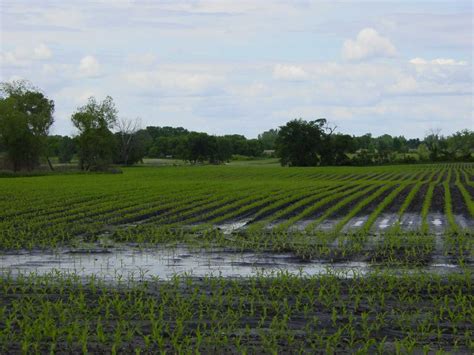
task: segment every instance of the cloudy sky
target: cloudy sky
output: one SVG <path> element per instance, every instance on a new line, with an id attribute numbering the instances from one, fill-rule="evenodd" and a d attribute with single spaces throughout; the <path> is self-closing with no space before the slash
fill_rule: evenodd
<path id="1" fill-rule="evenodd" d="M 324 117 L 338 126 L 340 132 L 354 134 L 402 134 L 408 137 L 422 137 L 431 129 L 441 129 L 444 135 L 465 128 L 474 129 L 473 106 L 473 11 L 471 1 L 401 0 L 381 1 L 296 1 L 104 0 L 44 0 L 40 1 L 0 0 L 0 82 L 24 78 L 41 88 L 56 104 L 54 134 L 74 134 L 70 120 L 71 113 L 92 95 L 100 99 L 108 95 L 113 97 L 122 117 L 140 117 L 143 125 L 178 126 L 214 134 L 239 133 L 253 138 L 265 130 L 279 126 L 294 118 L 314 119 Z"/>

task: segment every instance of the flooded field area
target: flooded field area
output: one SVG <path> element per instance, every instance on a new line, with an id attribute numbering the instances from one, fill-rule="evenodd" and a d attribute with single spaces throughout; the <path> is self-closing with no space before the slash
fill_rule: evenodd
<path id="1" fill-rule="evenodd" d="M 286 272 L 290 274 L 306 276 L 336 273 L 343 277 L 351 278 L 355 275 L 362 275 L 381 270 L 381 265 L 364 261 L 331 262 L 318 260 L 304 260 L 290 253 L 268 253 L 244 252 L 221 249 L 192 249 L 184 247 L 165 248 L 152 248 L 145 249 L 125 248 L 97 249 L 61 249 L 53 251 L 28 251 L 5 254 L 0 254 L 0 274 L 9 274 L 13 275 L 34 273 L 40 275 L 45 275 L 55 272 L 78 275 L 82 277 L 95 276 L 101 279 L 112 281 L 122 278 L 133 278 L 137 280 L 155 279 L 164 280 L 169 280 L 178 275 L 193 277 L 207 277 L 214 276 L 235 278 L 240 277 L 249 277 L 259 275 L 269 275 L 279 272 Z M 440 259 L 423 267 L 415 270 L 429 273 L 444 274 L 461 271 L 459 265 L 451 264 L 446 260 Z M 396 272 L 398 268 L 388 268 L 392 272 Z"/>
<path id="2" fill-rule="evenodd" d="M 31 353 L 152 354 L 159 353 L 302 353 L 423 354 L 440 353 L 469 354 L 473 352 L 474 208 L 473 164 L 439 164 L 358 168 L 246 168 L 216 167 L 124 168 L 124 173 L 111 176 L 100 174 L 2 179 L 0 192 L 0 354 Z"/>

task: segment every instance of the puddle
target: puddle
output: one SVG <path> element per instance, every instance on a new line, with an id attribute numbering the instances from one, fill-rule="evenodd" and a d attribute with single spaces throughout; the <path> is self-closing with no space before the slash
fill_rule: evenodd
<path id="1" fill-rule="evenodd" d="M 341 231 L 345 233 L 359 230 L 364 225 L 368 218 L 368 214 L 367 216 L 363 216 L 357 217 L 350 219 L 343 227 Z"/>
<path id="2" fill-rule="evenodd" d="M 327 219 L 323 221 L 318 225 L 317 224 L 316 229 L 323 231 L 330 231 L 334 229 L 334 228 L 340 220 L 341 219 Z"/>
<path id="3" fill-rule="evenodd" d="M 93 275 L 113 281 L 118 276 L 143 279 L 158 277 L 163 280 L 167 280 L 178 274 L 187 274 L 194 277 L 214 276 L 231 277 L 241 277 L 252 276 L 258 273 L 269 273 L 279 271 L 285 271 L 296 274 L 316 275 L 326 273 L 330 270 L 341 272 L 349 277 L 355 273 L 364 275 L 368 270 L 368 264 L 361 262 L 334 263 L 330 264 L 322 262 L 303 262 L 292 254 L 246 253 L 218 250 L 192 250 L 182 247 L 173 249 L 149 249 L 145 250 L 125 249 L 102 252 L 85 252 L 64 250 L 53 252 L 26 252 L 19 254 L 8 254 L 0 255 L 0 273 L 26 273 L 35 272 L 39 274 L 47 274 L 56 270 L 67 273 L 74 273 L 85 277 Z"/>
<path id="4" fill-rule="evenodd" d="M 471 219 L 469 219 L 462 215 L 455 215 L 454 217 L 457 224 L 463 229 L 474 229 L 474 221 Z"/>
<path id="5" fill-rule="evenodd" d="M 442 226 L 443 223 L 442 223 L 441 219 L 437 218 L 435 218 L 432 222 L 433 225 L 438 226 Z"/>
<path id="6" fill-rule="evenodd" d="M 447 226 L 446 219 L 444 215 L 440 213 L 431 213 L 433 214 L 428 214 L 427 219 L 430 229 L 430 231 L 436 234 L 438 234 L 444 232 L 444 231 Z"/>
<path id="7" fill-rule="evenodd" d="M 246 219 L 246 220 L 237 221 L 216 225 L 216 229 L 217 228 L 220 230 L 225 234 L 231 234 L 231 233 L 240 229 L 246 226 L 250 219 Z"/>
<path id="8" fill-rule="evenodd" d="M 400 223 L 401 228 L 408 231 L 416 230 L 420 228 L 421 228 L 422 220 L 420 215 L 419 214 L 409 213 L 404 213 L 402 217 Z"/>
<path id="9" fill-rule="evenodd" d="M 365 262 L 353 261 L 334 263 L 329 263 L 318 260 L 306 262 L 289 253 L 283 254 L 246 252 L 219 249 L 209 250 L 189 249 L 185 247 L 159 249 L 138 249 L 129 248 L 106 250 L 97 250 L 93 252 L 82 250 L 62 250 L 46 252 L 39 251 L 0 255 L 0 274 L 10 273 L 13 275 L 35 273 L 42 275 L 57 271 L 74 274 L 85 277 L 94 275 L 102 279 L 113 281 L 122 278 L 140 280 L 156 278 L 167 281 L 176 275 L 184 274 L 194 277 L 219 276 L 224 277 L 246 277 L 283 271 L 294 274 L 309 275 L 316 275 L 336 272 L 341 275 L 349 278 L 355 275 L 364 275 L 380 268 Z M 450 273 L 460 268 L 456 265 L 444 264 L 439 259 L 436 263 L 421 269 L 427 272 L 444 273 Z M 420 269 L 413 269 L 413 272 L 419 272 Z M 388 269 L 396 272 L 396 269 Z"/>

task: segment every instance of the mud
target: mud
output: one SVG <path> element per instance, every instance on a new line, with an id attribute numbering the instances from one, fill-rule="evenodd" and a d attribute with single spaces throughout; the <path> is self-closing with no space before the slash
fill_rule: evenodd
<path id="1" fill-rule="evenodd" d="M 411 184 L 402 189 L 402 190 L 392 201 L 385 209 L 384 212 L 389 213 L 395 213 L 399 212 L 400 209 L 409 193 L 412 189 L 414 185 L 415 184 Z"/>
<path id="2" fill-rule="evenodd" d="M 454 214 L 469 217 L 470 215 L 469 211 L 462 195 L 459 189 L 456 185 L 451 185 L 450 188 L 452 204 L 452 210 Z"/>
<path id="3" fill-rule="evenodd" d="M 444 197 L 444 189 L 443 185 L 439 184 L 437 184 L 434 189 L 432 199 L 430 206 L 430 212 L 435 213 L 442 213 L 444 210 L 444 202 L 445 204 Z"/>
<path id="4" fill-rule="evenodd" d="M 331 214 L 330 218 L 341 218 L 341 219 L 345 216 L 360 202 L 378 190 L 378 188 L 374 188 L 376 189 L 371 190 L 363 195 L 356 198 L 352 200 L 343 206 L 333 213 Z M 361 190 L 358 190 L 353 192 L 353 194 L 357 193 Z M 348 196 L 345 196 L 340 199 L 346 198 Z"/>
<path id="5" fill-rule="evenodd" d="M 394 185 L 386 190 L 381 195 L 377 197 L 368 204 L 360 211 L 356 214 L 356 218 L 357 217 L 364 215 L 368 212 L 374 211 L 384 200 L 390 193 L 398 187 L 398 185 Z"/>
<path id="6" fill-rule="evenodd" d="M 427 185 L 426 183 L 421 186 L 408 206 L 406 212 L 409 213 L 421 213 L 422 208 L 424 199 L 425 196 L 428 188 L 428 183 Z"/>

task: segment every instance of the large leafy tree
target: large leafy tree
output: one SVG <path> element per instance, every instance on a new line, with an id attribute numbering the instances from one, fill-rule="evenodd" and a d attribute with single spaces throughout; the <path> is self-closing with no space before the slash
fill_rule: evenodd
<path id="1" fill-rule="evenodd" d="M 289 122 L 284 126 L 281 126 L 275 143 L 277 156 L 279 156 L 281 164 L 285 166 L 314 166 L 320 163 L 321 154 L 326 151 L 324 146 L 327 136 L 325 131 L 326 119 L 318 119 L 310 122 L 300 119 L 296 119 Z"/>
<path id="2" fill-rule="evenodd" d="M 267 131 L 266 131 L 261 134 L 258 135 L 258 139 L 261 143 L 262 144 L 262 148 L 266 150 L 273 150 L 275 147 L 275 142 L 278 136 L 278 129 L 271 129 Z"/>
<path id="3" fill-rule="evenodd" d="M 78 151 L 80 168 L 83 170 L 101 170 L 107 167 L 112 161 L 115 153 L 116 145 L 116 140 L 111 130 L 115 127 L 117 120 L 117 110 L 111 97 L 107 96 L 102 102 L 98 102 L 94 97 L 90 97 L 86 105 L 78 108 L 71 118 L 72 122 L 79 132 L 77 139 Z"/>
<path id="4" fill-rule="evenodd" d="M 2 83 L 0 88 L 1 90 L 0 103 L 0 139 L 5 147 L 8 159 L 14 171 L 23 170 L 21 169 L 31 170 L 39 165 L 39 160 L 41 155 L 46 152 L 46 138 L 53 123 L 54 102 L 50 100 L 38 89 L 34 87 L 27 81 L 16 81 L 11 83 Z"/>

